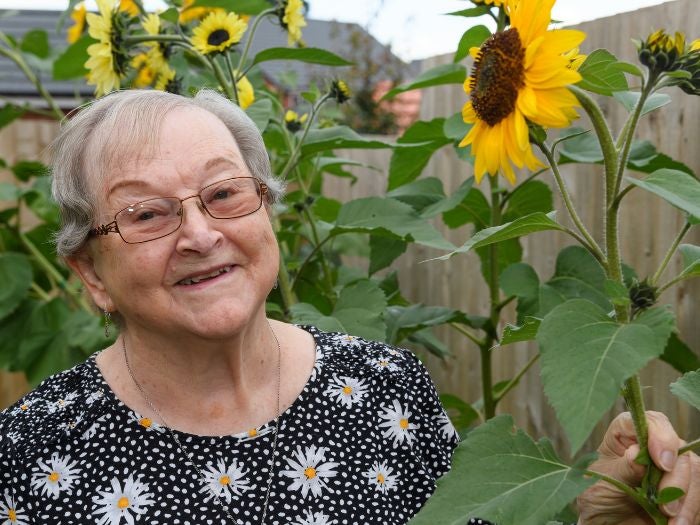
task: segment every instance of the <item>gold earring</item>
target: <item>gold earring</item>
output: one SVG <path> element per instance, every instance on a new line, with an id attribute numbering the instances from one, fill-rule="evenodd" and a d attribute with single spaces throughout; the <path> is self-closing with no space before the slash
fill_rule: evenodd
<path id="1" fill-rule="evenodd" d="M 112 323 L 112 317 L 111 312 L 109 312 L 105 310 L 103 310 L 104 316 L 104 328 L 105 338 L 109 338 L 110 336 L 110 327 Z"/>

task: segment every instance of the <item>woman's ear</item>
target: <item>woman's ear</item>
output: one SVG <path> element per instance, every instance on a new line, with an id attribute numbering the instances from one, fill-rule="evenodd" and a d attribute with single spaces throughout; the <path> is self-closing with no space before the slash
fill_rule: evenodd
<path id="1" fill-rule="evenodd" d="M 96 270 L 93 258 L 86 250 L 82 251 L 65 259 L 69 267 L 78 275 L 88 292 L 91 296 L 94 303 L 102 310 L 110 312 L 113 310 L 114 306 L 102 280 Z"/>

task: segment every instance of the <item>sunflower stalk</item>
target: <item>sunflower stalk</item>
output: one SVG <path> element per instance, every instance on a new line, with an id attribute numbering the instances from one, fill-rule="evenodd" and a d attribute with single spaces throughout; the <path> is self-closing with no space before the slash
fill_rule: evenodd
<path id="1" fill-rule="evenodd" d="M 28 65 L 20 53 L 13 52 L 0 46 L 0 54 L 11 60 L 17 65 L 48 105 L 52 113 L 60 122 L 66 116 L 49 92 L 48 92 L 32 69 Z M 3 42 L 8 42 L 4 34 L 1 33 Z"/>
<path id="2" fill-rule="evenodd" d="M 148 34 L 144 35 L 134 35 L 126 36 L 123 40 L 123 44 L 129 47 L 148 42 L 169 43 L 183 43 L 187 41 L 183 37 L 178 35 L 163 34 L 153 35 Z"/>
<path id="3" fill-rule="evenodd" d="M 216 61 L 213 57 L 206 57 L 215 75 L 221 86 L 224 90 L 228 98 L 233 101 L 237 103 L 236 91 L 234 91 L 234 87 L 229 84 L 221 67 Z"/>
<path id="4" fill-rule="evenodd" d="M 280 178 L 284 181 L 295 166 L 303 143 L 310 129 L 321 106 L 332 97 L 331 93 L 327 93 L 314 105 L 312 107 L 311 112 L 305 126 L 301 136 L 288 160 L 281 173 Z"/>
<path id="5" fill-rule="evenodd" d="M 226 63 L 233 90 L 234 96 L 234 102 L 240 106 L 240 102 L 237 84 L 237 78 L 236 80 L 233 67 L 229 53 L 224 53 Z"/>
<path id="6" fill-rule="evenodd" d="M 583 246 L 599 260 L 604 267 L 607 266 L 607 260 L 600 247 L 591 235 L 583 222 L 577 212 L 565 183 L 562 177 L 557 163 L 551 151 L 544 142 L 537 141 L 537 145 L 546 157 L 553 174 L 564 203 L 571 218 L 584 240 Z"/>
<path id="7" fill-rule="evenodd" d="M 263 11 L 256 16 L 250 31 L 238 63 L 238 78 L 235 80 L 240 80 L 248 71 L 252 66 L 245 68 L 245 62 L 249 53 L 254 36 L 258 28 L 260 22 L 267 16 L 276 13 L 277 8 L 271 8 Z"/>
<path id="8" fill-rule="evenodd" d="M 678 246 L 686 234 L 689 230 L 691 226 L 690 222 L 687 220 L 684 226 L 676 237 L 666 253 L 666 254 L 659 267 L 650 280 L 650 285 L 655 285 L 665 270 L 672 257 L 675 253 Z"/>

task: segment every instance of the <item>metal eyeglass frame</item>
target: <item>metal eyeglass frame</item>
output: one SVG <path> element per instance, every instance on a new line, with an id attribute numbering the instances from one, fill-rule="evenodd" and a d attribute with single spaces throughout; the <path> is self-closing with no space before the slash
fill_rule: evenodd
<path id="1" fill-rule="evenodd" d="M 130 244 L 138 244 L 155 240 L 168 236 L 175 232 L 181 227 L 184 214 L 183 202 L 186 200 L 197 197 L 202 209 L 211 217 L 215 219 L 230 219 L 243 217 L 255 213 L 262 207 L 263 197 L 269 193 L 269 187 L 264 183 L 255 177 L 229 177 L 208 185 L 201 189 L 198 193 L 182 198 L 172 196 L 170 197 L 157 197 L 137 202 L 120 210 L 115 213 L 113 221 L 109 223 L 100 225 L 88 231 L 90 237 L 106 235 L 113 233 L 118 233 L 123 242 Z M 177 228 L 165 234 L 154 238 L 141 241 L 127 241 L 122 235 L 118 227 L 117 221 L 117 217 L 121 212 L 145 202 L 161 199 L 177 199 L 180 203 L 180 207 L 177 214 L 181 217 Z M 218 217 L 212 214 L 205 204 L 202 198 L 202 192 L 208 188 L 229 180 L 235 179 L 250 179 L 254 181 L 257 187 L 260 198 L 258 206 L 253 210 L 244 214 L 227 217 Z"/>

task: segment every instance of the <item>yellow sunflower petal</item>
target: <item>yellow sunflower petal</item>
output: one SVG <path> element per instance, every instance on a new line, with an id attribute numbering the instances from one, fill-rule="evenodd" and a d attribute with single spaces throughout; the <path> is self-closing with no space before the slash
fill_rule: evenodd
<path id="1" fill-rule="evenodd" d="M 586 36 L 584 32 L 576 30 L 565 29 L 547 31 L 543 36 L 544 41 L 543 45 L 547 52 L 558 55 L 563 54 L 577 47 L 582 43 Z"/>

